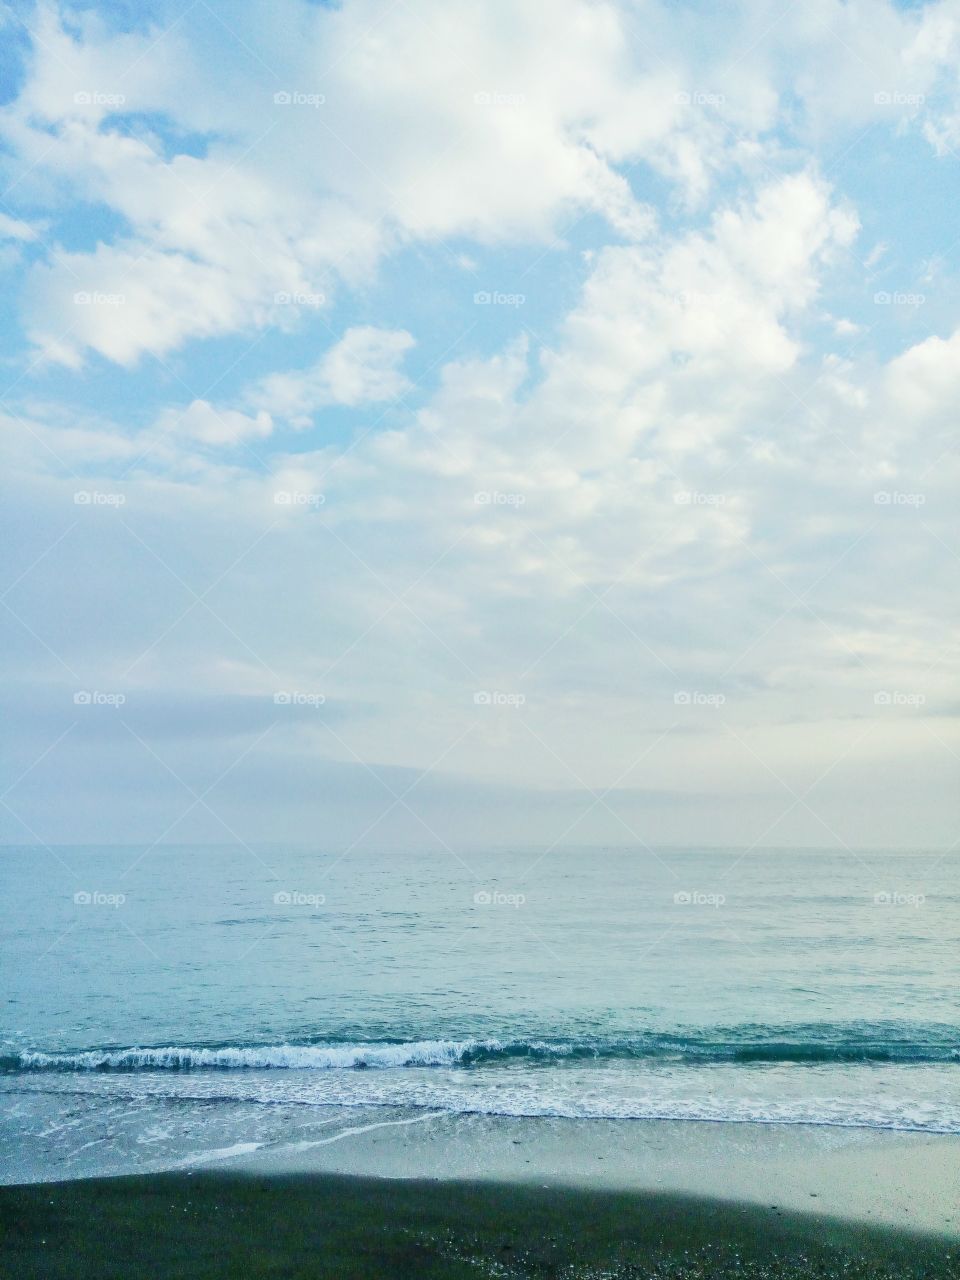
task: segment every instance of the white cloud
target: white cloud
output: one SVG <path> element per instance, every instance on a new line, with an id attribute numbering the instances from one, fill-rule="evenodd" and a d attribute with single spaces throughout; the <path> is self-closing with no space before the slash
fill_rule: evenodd
<path id="1" fill-rule="evenodd" d="M 73 200 L 97 216 L 26 276 L 27 330 L 46 357 L 79 369 L 92 352 L 122 367 L 76 378 L 80 409 L 31 402 L 0 436 L 41 571 L 10 595 L 43 642 L 108 681 L 133 668 L 146 689 L 242 678 L 245 697 L 282 687 L 318 688 L 354 711 L 342 737 L 362 760 L 426 766 L 464 731 L 478 687 L 524 692 L 528 719 L 477 721 L 454 758 L 469 776 L 546 787 L 610 784 L 676 720 L 676 690 L 723 691 L 728 722 L 776 772 L 815 781 L 863 721 L 874 732 L 861 800 L 902 758 L 904 729 L 873 710 L 876 689 L 918 690 L 947 710 L 955 607 L 938 580 L 949 565 L 959 337 L 926 337 L 886 363 L 872 353 L 850 297 L 824 294 L 848 269 L 857 290 L 857 215 L 843 196 L 844 156 L 871 124 L 920 130 L 917 115 L 874 100 L 881 89 L 945 94 L 927 125 L 949 119 L 944 50 L 952 48 L 954 4 L 920 9 L 818 0 L 786 13 L 759 0 L 687 25 L 669 5 L 426 2 L 415 7 L 351 0 L 336 9 L 284 0 L 269 8 L 237 4 L 230 21 L 271 74 L 221 35 L 223 58 L 207 59 L 203 23 L 121 39 L 91 17 L 71 36 L 48 5 L 25 92 L 1 117 L 25 198 L 55 224 Z M 504 314 L 499 345 L 485 335 L 440 358 L 436 389 L 414 393 L 404 367 L 430 306 L 349 328 L 318 357 L 300 320 L 370 282 L 386 253 L 430 245 L 464 272 L 547 255 L 568 239 L 577 246 L 542 277 L 559 299 L 546 342 Z M 634 772 L 645 785 L 750 798 L 771 781 L 713 718 L 688 720 Z M 156 398 L 177 395 L 182 346 L 268 328 L 253 379 L 243 386 L 243 337 L 210 372 L 217 388 L 157 414 Z M 323 409 L 375 406 L 356 435 L 324 430 Z M 71 101 L 71 93 L 129 83 L 124 128 L 108 103 Z M 109 381 L 151 391 L 150 403 L 95 404 Z M 124 512 L 73 505 L 77 488 L 125 494 Z M 347 751 L 317 728 L 298 727 L 311 760 Z M 185 616 L 184 581 L 217 590 Z M 22 661 L 33 670 L 48 658 L 24 632 Z M 910 759 L 925 764 L 921 726 L 910 726 Z M 807 153 L 825 139 L 826 182 Z M 174 573 L 122 530 L 128 522 Z M 0 225 L 24 244 L 26 222 Z"/>
<path id="2" fill-rule="evenodd" d="M 199 260 L 185 254 L 165 252 L 148 245 L 99 246 L 93 253 L 60 253 L 54 262 L 35 266 L 29 278 L 26 329 L 46 357 L 76 368 L 82 364 L 84 351 L 90 349 L 121 365 L 133 366 L 147 350 L 161 357 L 188 338 L 199 339 L 246 328 L 252 323 L 265 323 L 271 311 L 264 298 L 269 284 L 249 273 L 238 275 L 230 270 L 228 261 Z"/>
<path id="3" fill-rule="evenodd" d="M 887 381 L 889 392 L 900 411 L 915 418 L 923 419 L 947 415 L 954 420 L 960 391 L 960 329 L 946 339 L 932 336 L 913 346 L 892 362 L 888 370 Z"/>
<path id="4" fill-rule="evenodd" d="M 183 412 L 169 410 L 162 416 L 158 425 L 160 432 L 177 431 L 206 444 L 215 445 L 231 445 L 243 441 L 264 438 L 272 432 L 274 424 L 269 414 L 261 410 L 253 417 L 229 408 L 216 408 L 206 400 L 194 399 Z"/>
<path id="5" fill-rule="evenodd" d="M 315 461 L 332 498 L 329 517 L 391 521 L 407 531 L 426 524 L 479 557 L 500 591 L 511 592 L 521 581 L 548 595 L 615 578 L 656 586 L 739 559 L 750 525 L 748 509 L 737 491 L 740 475 L 720 480 L 743 449 L 743 435 L 757 415 L 783 396 L 783 383 L 802 353 L 792 323 L 815 305 L 820 275 L 856 232 L 856 220 L 819 179 L 805 172 L 769 184 L 751 201 L 717 212 L 707 233 L 689 233 L 652 245 L 610 247 L 598 253 L 579 302 L 564 320 L 555 349 L 540 352 L 537 369 L 524 339 L 489 359 L 465 358 L 447 362 L 438 389 L 406 428 L 378 432 L 336 461 L 326 449 Z M 278 415 L 284 411 L 284 379 L 272 379 L 250 399 Z M 303 384 L 317 385 L 317 369 L 295 380 L 294 408 Z"/>
<path id="6" fill-rule="evenodd" d="M 26 222 L 0 213 L 0 268 L 5 269 L 15 266 L 22 261 L 24 246 L 38 238 L 37 230 Z"/>
<path id="7" fill-rule="evenodd" d="M 249 401 L 298 426 L 305 427 L 311 424 L 313 413 L 329 405 L 356 406 L 396 399 L 411 386 L 409 380 L 399 367 L 406 353 L 415 343 L 407 331 L 382 329 L 372 326 L 359 326 L 350 329 L 311 367 L 302 371 L 271 374 L 249 392 Z"/>
<path id="8" fill-rule="evenodd" d="M 720 125 L 676 102 L 683 77 L 633 63 L 624 15 L 613 5 L 564 0 L 559 7 L 425 3 L 413 22 L 403 9 L 360 0 L 333 11 L 284 0 L 285 23 L 241 7 L 231 20 L 264 54 L 264 67 L 240 70 L 227 59 L 196 74 L 203 54 L 191 46 L 187 23 L 172 33 L 115 36 L 92 16 L 70 33 L 52 5 L 44 5 L 27 85 L 1 120 L 24 194 L 102 204 L 123 219 L 125 229 L 91 252 L 59 251 L 31 280 L 28 325 L 36 345 L 52 359 L 77 365 L 87 349 L 129 365 L 145 351 L 163 355 L 192 339 L 292 321 L 269 306 L 279 291 L 333 294 L 339 282 L 369 277 L 385 251 L 412 241 L 469 237 L 480 242 L 553 242 L 565 224 L 594 211 L 630 240 L 648 236 L 655 220 L 615 164 L 644 160 L 701 195 L 729 149 Z M 68 304 L 77 282 L 113 292 L 121 279 L 132 302 L 122 318 L 111 312 L 78 326 Z M 178 150 L 177 134 L 116 123 L 138 112 L 156 113 L 205 138 L 203 155 Z M 288 82 L 290 102 L 274 103 L 277 76 Z"/>
<path id="9" fill-rule="evenodd" d="M 5 214 L 0 213 L 0 238 L 24 242 L 36 241 L 37 231 L 27 222 L 13 218 Z"/>

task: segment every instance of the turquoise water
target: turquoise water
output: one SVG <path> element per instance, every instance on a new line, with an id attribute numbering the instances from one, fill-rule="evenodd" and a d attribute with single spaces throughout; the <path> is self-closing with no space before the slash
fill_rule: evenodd
<path id="1" fill-rule="evenodd" d="M 226 1147 L 302 1141 L 338 1107 L 469 1113 L 804 1123 L 960 1132 L 960 1030 L 957 970 L 960 936 L 959 858 L 930 852 L 551 850 L 326 853 L 316 849 L 208 848 L 4 850 L 0 863 L 6 909 L 0 956 L 6 990 L 0 1041 L 0 1178 L 55 1176 L 171 1166 Z"/>

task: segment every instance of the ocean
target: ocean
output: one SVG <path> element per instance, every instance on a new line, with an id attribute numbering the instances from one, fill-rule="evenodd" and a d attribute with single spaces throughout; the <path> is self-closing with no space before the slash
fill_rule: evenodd
<path id="1" fill-rule="evenodd" d="M 406 1123 L 437 1114 L 816 1125 L 960 1133 L 960 885 L 957 854 L 931 851 L 606 849 L 404 850 L 145 846 L 137 848 L 6 848 L 0 856 L 5 909 L 0 954 L 5 990 L 0 1045 L 0 1180 L 7 1182 L 192 1167 L 229 1154 L 321 1143 L 335 1116 Z"/>

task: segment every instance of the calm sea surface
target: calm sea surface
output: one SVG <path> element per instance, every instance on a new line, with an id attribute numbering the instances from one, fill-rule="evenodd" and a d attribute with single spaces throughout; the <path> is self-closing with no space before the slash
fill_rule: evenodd
<path id="1" fill-rule="evenodd" d="M 0 1042 L 0 1181 L 151 1169 L 201 1162 L 210 1152 L 310 1141 L 340 1108 L 413 1116 L 429 1112 L 776 1122 L 960 1132 L 960 857 L 929 852 L 581 850 L 432 853 L 255 848 L 62 849 L 5 849 L 0 855 L 4 910 L 0 958 L 5 990 Z"/>

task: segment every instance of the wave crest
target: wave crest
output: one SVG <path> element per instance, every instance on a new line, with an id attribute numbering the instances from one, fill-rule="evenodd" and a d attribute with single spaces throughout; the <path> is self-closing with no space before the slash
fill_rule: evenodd
<path id="1" fill-rule="evenodd" d="M 758 1034 L 758 1027 L 689 1035 L 645 1033 L 631 1038 L 550 1040 L 448 1039 L 297 1044 L 96 1048 L 70 1053 L 22 1051 L 0 1057 L 0 1070 L 18 1071 L 268 1070 L 272 1069 L 321 1070 L 393 1069 L 415 1067 L 465 1067 L 514 1060 L 543 1061 L 599 1059 L 610 1060 L 662 1060 L 693 1065 L 771 1063 L 818 1064 L 841 1063 L 960 1063 L 956 1033 L 908 1037 L 873 1027 L 872 1034 L 862 1029 L 816 1027 Z"/>
<path id="2" fill-rule="evenodd" d="M 22 1052 L 9 1059 L 11 1065 L 22 1070 L 109 1071 L 217 1069 L 298 1069 L 305 1070 L 384 1068 L 455 1065 L 462 1062 L 478 1042 L 419 1041 L 399 1044 L 372 1043 L 366 1044 L 230 1046 L 212 1048 L 183 1046 L 90 1050 L 69 1054 Z"/>

